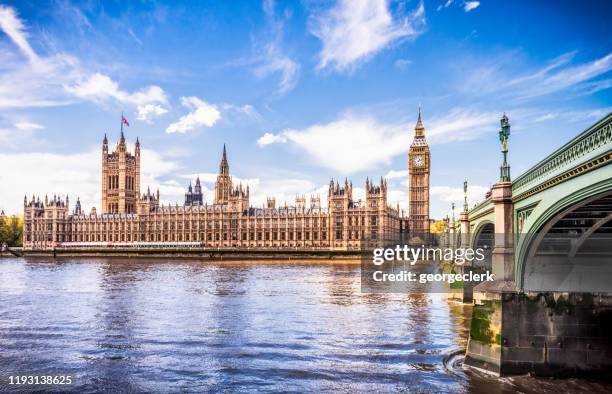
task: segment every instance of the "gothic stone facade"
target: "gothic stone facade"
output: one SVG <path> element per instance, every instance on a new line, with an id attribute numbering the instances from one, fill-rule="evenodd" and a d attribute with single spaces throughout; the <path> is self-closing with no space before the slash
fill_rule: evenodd
<path id="1" fill-rule="evenodd" d="M 408 229 L 412 236 L 427 238 L 430 226 L 429 210 L 430 204 L 430 151 L 425 136 L 425 129 L 422 122 L 420 107 L 415 128 L 415 135 L 408 154 L 409 182 L 409 210 Z"/>
<path id="2" fill-rule="evenodd" d="M 108 141 L 105 134 L 102 149 L 102 200 L 101 213 L 135 213 L 140 193 L 140 142 L 136 140 L 134 156 L 127 151 L 124 135 L 122 129 L 119 143 L 115 151 L 109 154 L 108 149 Z"/>
<path id="3" fill-rule="evenodd" d="M 268 198 L 266 208 L 250 207 L 248 186 L 233 185 L 225 147 L 216 184 L 213 204 L 202 203 L 199 182 L 195 182 L 198 190 L 187 191 L 185 205 L 160 205 L 159 192 L 139 194 L 140 168 L 140 145 L 137 140 L 134 156 L 127 152 L 123 132 L 114 153 L 108 153 L 108 143 L 105 136 L 102 149 L 102 210 L 97 214 L 94 207 L 89 214 L 82 212 L 79 200 L 71 214 L 68 198 L 24 198 L 24 248 L 39 249 L 60 247 L 67 242 L 103 242 L 122 243 L 145 242 L 199 242 L 203 247 L 220 248 L 308 248 L 328 250 L 359 249 L 367 238 L 393 239 L 399 236 L 401 222 L 399 207 L 390 207 L 387 202 L 387 182 L 383 178 L 377 185 L 367 179 L 365 200 L 354 201 L 352 183 L 345 180 L 344 185 L 331 181 L 328 190 L 328 208 L 321 207 L 319 196 L 312 196 L 308 204 L 304 196 L 297 197 L 294 206 L 276 206 L 275 198 Z"/>

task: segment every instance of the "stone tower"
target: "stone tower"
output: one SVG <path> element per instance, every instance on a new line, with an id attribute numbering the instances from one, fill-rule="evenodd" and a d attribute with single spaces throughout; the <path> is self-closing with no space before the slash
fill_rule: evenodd
<path id="1" fill-rule="evenodd" d="M 223 149 L 222 158 L 220 165 L 220 169 L 217 178 L 215 186 L 215 191 L 214 204 L 227 204 L 232 191 L 232 180 L 229 174 L 229 165 L 227 159 L 226 147 L 224 143 Z"/>
<path id="2" fill-rule="evenodd" d="M 409 150 L 408 158 L 409 180 L 409 230 L 412 235 L 416 236 L 423 235 L 423 240 L 429 233 L 430 181 L 430 151 L 425 136 L 425 129 L 422 122 L 420 106 L 416 125 L 414 138 Z"/>
<path id="3" fill-rule="evenodd" d="M 105 134 L 102 147 L 102 200 L 101 213 L 136 213 L 137 202 L 140 194 L 140 145 L 138 137 L 135 144 L 135 151 L 133 155 L 127 151 L 126 143 L 123 131 L 121 131 L 119 143 L 113 152 L 109 153 L 107 136 Z"/>

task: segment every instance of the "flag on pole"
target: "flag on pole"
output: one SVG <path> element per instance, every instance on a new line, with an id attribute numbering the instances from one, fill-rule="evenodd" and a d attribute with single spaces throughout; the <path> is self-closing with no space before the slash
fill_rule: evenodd
<path id="1" fill-rule="evenodd" d="M 122 124 L 125 124 L 126 126 L 130 126 L 129 122 L 128 121 L 123 115 L 122 113 Z"/>

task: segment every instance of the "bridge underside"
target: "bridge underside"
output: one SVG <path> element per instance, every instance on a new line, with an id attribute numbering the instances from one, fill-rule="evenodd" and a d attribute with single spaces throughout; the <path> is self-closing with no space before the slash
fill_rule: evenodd
<path id="1" fill-rule="evenodd" d="M 533 237 L 523 272 L 523 290 L 528 291 L 551 291 L 612 293 L 612 192 L 606 192 L 578 204 L 556 215 L 539 233 L 526 235 Z"/>

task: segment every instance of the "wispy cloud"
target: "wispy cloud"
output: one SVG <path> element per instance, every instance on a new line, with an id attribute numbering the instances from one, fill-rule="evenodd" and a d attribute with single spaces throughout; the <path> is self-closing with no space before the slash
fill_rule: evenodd
<path id="1" fill-rule="evenodd" d="M 467 12 L 468 12 L 477 8 L 480 6 L 480 2 L 478 1 L 466 1 L 464 5 L 464 11 Z"/>
<path id="2" fill-rule="evenodd" d="M 44 129 L 44 126 L 41 125 L 37 123 L 26 121 L 22 121 L 14 124 L 15 128 L 22 131 L 31 131 Z"/>
<path id="3" fill-rule="evenodd" d="M 167 96 L 161 87 L 152 85 L 131 93 L 121 89 L 119 85 L 108 76 L 100 73 L 88 71 L 77 58 L 65 53 L 53 53 L 47 56 L 38 55 L 29 43 L 25 25 L 12 7 L 0 6 L 0 30 L 6 34 L 21 54 L 25 55 L 25 61 L 16 56 L 6 54 L 0 67 L 2 74 L 0 81 L 0 108 L 16 108 L 43 107 L 64 105 L 83 100 L 102 102 L 106 100 L 115 100 L 125 104 L 133 105 L 139 113 L 146 113 L 149 121 L 160 112 L 145 106 L 152 104 L 159 106 L 167 104 Z M 79 12 L 81 23 L 89 25 L 89 21 Z M 19 94 L 15 94 L 15 86 L 19 86 Z"/>
<path id="4" fill-rule="evenodd" d="M 412 64 L 412 61 L 408 59 L 397 59 L 394 64 L 395 64 L 396 68 L 403 70 L 407 69 L 410 64 Z"/>
<path id="5" fill-rule="evenodd" d="M 15 44 L 26 57 L 33 63 L 38 62 L 38 57 L 30 45 L 27 39 L 27 35 L 24 25 L 14 9 L 6 6 L 0 5 L 0 28 Z"/>
<path id="6" fill-rule="evenodd" d="M 446 2 L 439 5 L 436 10 L 440 11 L 453 5 L 460 7 L 463 7 L 464 12 L 468 12 L 477 8 L 481 5 L 479 1 L 463 1 L 447 0 Z"/>
<path id="7" fill-rule="evenodd" d="M 299 77 L 300 65 L 285 54 L 283 54 L 276 43 L 271 43 L 267 45 L 259 63 L 255 69 L 255 74 L 259 77 L 265 77 L 274 74 L 280 74 L 280 78 L 278 84 L 278 94 L 286 94 L 296 86 Z"/>
<path id="8" fill-rule="evenodd" d="M 272 0 L 263 0 L 262 7 L 266 16 L 268 28 L 262 43 L 258 42 L 256 46 L 257 55 L 245 62 L 254 66 L 254 74 L 261 79 L 273 75 L 280 75 L 277 92 L 280 95 L 285 95 L 296 86 L 299 78 L 301 65 L 298 62 L 290 57 L 283 49 L 283 40 L 285 20 L 289 17 L 287 12 L 282 16 L 278 16 L 275 9 L 276 3 Z"/>
<path id="9" fill-rule="evenodd" d="M 473 67 L 469 75 L 464 75 L 460 84 L 462 90 L 470 95 L 477 92 L 479 96 L 486 94 L 495 94 L 499 97 L 517 102 L 523 102 L 547 95 L 569 90 L 577 93 L 594 92 L 610 88 L 609 79 L 599 80 L 596 79 L 607 74 L 612 70 L 612 54 L 608 54 L 600 58 L 582 63 L 574 62 L 577 52 L 573 51 L 564 54 L 552 60 L 546 65 L 538 69 L 526 71 L 515 72 L 511 70 L 514 66 L 513 56 L 501 55 L 492 61 Z"/>
<path id="10" fill-rule="evenodd" d="M 291 144 L 306 153 L 316 163 L 344 174 L 369 169 L 381 164 L 389 164 L 393 157 L 407 152 L 412 137 L 415 120 L 410 121 L 400 120 L 394 123 L 381 121 L 373 114 L 377 111 L 346 111 L 336 120 L 326 123 L 315 124 L 302 129 L 287 129 L 277 133 L 267 132 L 256 141 L 261 148 L 273 144 Z M 499 117 L 497 113 L 486 113 L 464 108 L 455 108 L 445 115 L 433 117 L 426 121 L 427 137 L 430 144 L 437 144 L 460 140 L 472 139 L 487 131 L 494 130 Z"/>
<path id="11" fill-rule="evenodd" d="M 183 106 L 191 110 L 189 113 L 181 117 L 178 121 L 171 124 L 166 128 L 166 133 L 185 133 L 201 127 L 211 127 L 220 119 L 221 114 L 217 106 L 209 103 L 196 97 L 190 96 L 192 97 L 181 97 L 181 101 Z"/>
<path id="12" fill-rule="evenodd" d="M 323 12 L 315 13 L 311 21 L 310 32 L 321 40 L 322 46 L 319 56 L 318 69 L 332 68 L 338 71 L 350 71 L 382 50 L 399 41 L 418 37 L 425 22 L 425 9 L 422 1 L 415 10 L 407 14 L 399 12 L 393 15 L 387 2 L 375 0 L 339 0 L 332 8 Z"/>

